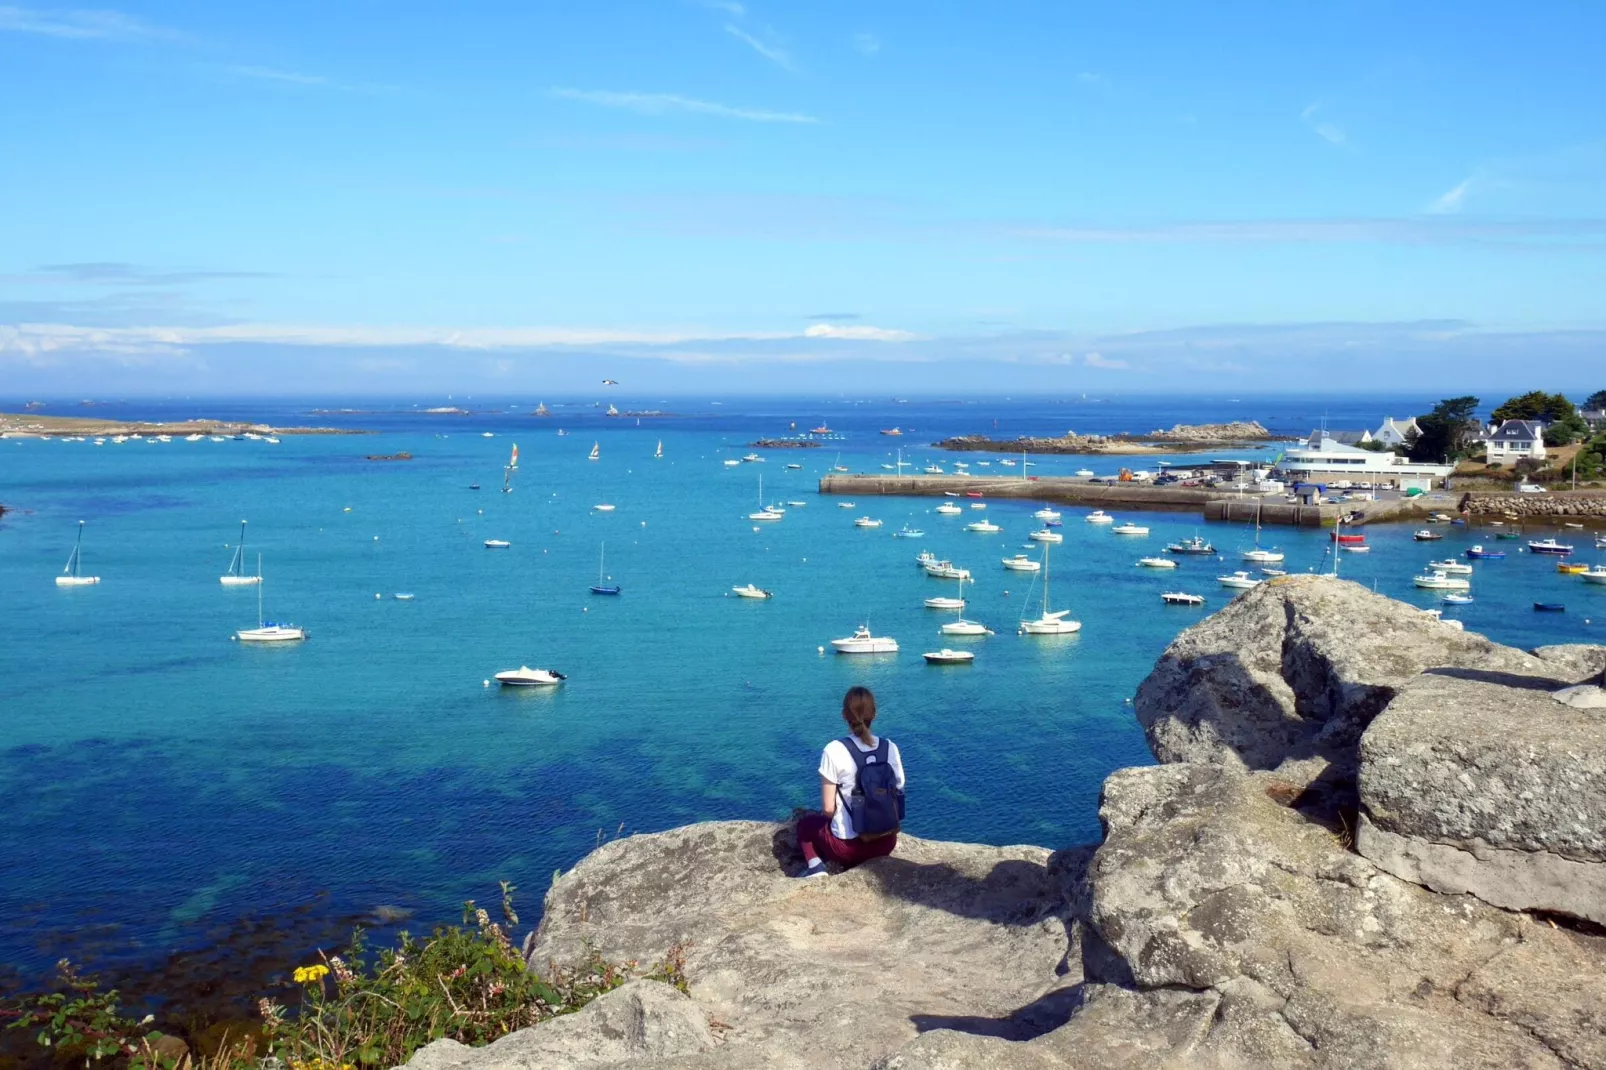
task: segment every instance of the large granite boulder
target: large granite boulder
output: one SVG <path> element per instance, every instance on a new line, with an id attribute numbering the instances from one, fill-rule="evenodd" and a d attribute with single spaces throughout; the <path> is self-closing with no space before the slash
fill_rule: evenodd
<path id="1" fill-rule="evenodd" d="M 1184 764 L 1119 771 L 1106 780 L 1101 813 L 1108 834 L 1090 866 L 1089 931 L 1083 935 L 1088 1003 L 1065 1028 L 1032 1043 L 1069 1052 L 1103 1000 L 1114 1002 L 1103 1015 L 1153 1037 L 1157 1021 L 1168 1022 L 1176 1047 L 1108 1065 L 1226 1065 L 1292 1067 L 1606 1067 L 1606 939 L 1495 908 L 1471 896 L 1438 894 L 1395 877 L 1346 849 L 1345 829 L 1324 827 L 1281 803 L 1288 785 L 1271 775 L 1218 766 Z"/>
<path id="2" fill-rule="evenodd" d="M 1377 594 L 1356 583 L 1317 576 L 1292 576 L 1271 580 L 1235 598 L 1227 607 L 1177 636 L 1137 691 L 1134 706 L 1155 757 L 1163 762 L 1228 763 L 1253 769 L 1281 769 L 1285 777 L 1307 782 L 1325 772 L 1336 779 L 1352 777 L 1360 735 L 1402 685 L 1426 669 L 1445 666 L 1472 667 L 1577 682 L 1571 661 L 1546 661 L 1440 622 L 1413 607 Z"/>
<path id="3" fill-rule="evenodd" d="M 1512 909 L 1551 911 L 1606 925 L 1606 709 L 1574 707 L 1525 678 L 1468 670 L 1425 674 L 1406 686 L 1373 723 L 1362 738 L 1359 783 L 1362 809 L 1356 848 L 1389 871 L 1442 892 L 1469 892 L 1490 903 Z"/>
<path id="4" fill-rule="evenodd" d="M 1052 1030 L 1066 1020 L 1080 974 L 1069 930 L 1080 870 L 1090 852 L 940 843 L 903 835 L 894 855 L 830 877 L 803 879 L 787 876 L 801 868 L 788 824 L 722 821 L 622 839 L 604 845 L 554 881 L 529 958 L 533 965 L 576 960 L 590 943 L 611 959 L 634 959 L 649 966 L 674 946 L 683 947 L 691 998 L 663 996 L 643 1012 L 627 1007 L 622 1022 L 649 1022 L 670 1012 L 677 1051 L 609 1047 L 625 1065 L 724 1067 L 864 1067 L 930 1030 L 958 1030 L 1018 1039 Z M 594 1029 L 556 1037 L 562 1018 L 510 1037 L 473 1056 L 472 1070 L 522 1066 L 570 1067 Z M 687 1007 L 711 1024 L 718 1047 L 701 1049 L 703 1034 L 683 1023 Z M 445 1070 L 438 1060 L 413 1070 Z M 462 1058 L 450 1049 L 428 1057 Z"/>

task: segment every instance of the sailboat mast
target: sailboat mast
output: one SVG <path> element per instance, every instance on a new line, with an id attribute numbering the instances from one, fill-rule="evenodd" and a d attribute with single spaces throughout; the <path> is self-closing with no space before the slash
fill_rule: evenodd
<path id="1" fill-rule="evenodd" d="M 76 578 L 79 574 L 79 570 L 81 554 L 81 541 L 85 522 L 80 519 L 75 545 L 69 560 L 68 567 L 71 576 Z"/>
<path id="2" fill-rule="evenodd" d="M 262 570 L 261 561 L 261 556 L 259 553 L 258 568 L 258 576 L 259 580 L 256 585 L 258 592 L 259 611 L 258 616 L 258 627 L 260 630 L 263 626 L 263 584 L 260 579 Z"/>

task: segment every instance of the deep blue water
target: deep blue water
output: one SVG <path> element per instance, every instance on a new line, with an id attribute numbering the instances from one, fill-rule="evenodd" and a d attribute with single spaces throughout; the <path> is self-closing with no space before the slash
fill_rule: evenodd
<path id="1" fill-rule="evenodd" d="M 553 870 L 570 866 L 602 837 L 714 818 L 774 818 L 814 801 L 817 749 L 842 730 L 836 709 L 847 685 L 875 688 L 884 730 L 902 746 L 911 781 L 910 831 L 923 836 L 1054 846 L 1096 839 L 1098 786 L 1111 769 L 1150 760 L 1126 701 L 1174 633 L 1227 600 L 1213 579 L 1224 563 L 1187 561 L 1174 575 L 1133 568 L 1136 558 L 1199 529 L 1230 555 L 1251 539 L 1241 525 L 1204 525 L 1189 513 L 1149 513 L 1150 537 L 1124 540 L 1066 510 L 1064 546 L 1054 553 L 1055 601 L 1085 623 L 1081 635 L 1055 639 L 1014 635 L 1029 581 L 997 563 L 1022 545 L 1033 504 L 996 501 L 985 512 L 1004 532 L 970 535 L 926 498 L 864 501 L 851 513 L 814 490 L 831 463 L 875 472 L 897 447 L 922 464 L 941 435 L 1137 431 L 1183 422 L 1251 417 L 1283 431 L 1366 425 L 1428 407 L 1431 398 L 941 402 L 615 399 L 620 408 L 675 409 L 674 419 L 606 420 L 587 403 L 555 404 L 551 421 L 528 418 L 533 399 L 456 401 L 480 414 L 431 417 L 398 402 L 324 402 L 378 413 L 311 416 L 311 403 L 150 402 L 46 412 L 169 419 L 202 414 L 370 428 L 376 435 L 115 446 L 28 440 L 0 442 L 0 606 L 0 962 L 38 971 L 65 951 L 112 965 L 154 960 L 235 919 L 306 905 L 340 918 L 394 903 L 428 922 L 452 920 L 463 898 L 491 896 L 500 877 L 521 885 L 528 922 Z M 1514 645 L 1597 640 L 1606 591 L 1554 573 L 1554 563 L 1517 553 L 1479 567 L 1466 625 Z M 928 668 L 918 653 L 943 645 L 923 598 L 953 586 L 923 577 L 912 560 L 925 547 L 974 569 L 970 614 L 998 628 L 968 669 Z M 1346 575 L 1426 607 L 1434 598 L 1409 584 L 1420 564 L 1490 535 L 1453 529 L 1444 543 L 1418 545 L 1403 528 L 1373 530 L 1374 553 L 1344 558 Z M 228 639 L 256 616 L 256 591 L 218 586 L 242 517 L 250 520 L 249 554 L 263 554 L 268 615 L 309 627 L 311 640 L 294 648 L 250 649 Z M 823 421 L 847 436 L 822 450 L 770 452 L 766 463 L 723 468 L 752 439 Z M 818 648 L 865 620 L 903 644 L 896 658 L 823 657 Z M 517 664 L 560 668 L 570 680 L 555 691 L 503 693 L 481 682 Z M 78 591 L 53 587 L 79 519 L 86 520 L 85 568 L 104 582 Z M 1324 534 L 1275 530 L 1295 572 L 1321 565 Z M 753 530 L 761 474 L 767 500 L 806 500 L 780 523 Z M 1208 595 L 1205 611 L 1162 607 L 1157 592 L 1176 586 Z M 591 597 L 602 542 L 619 599 Z M 522 451 L 513 495 L 496 493 L 512 442 Z M 744 581 L 776 591 L 769 603 L 726 597 Z M 1069 473 L 1088 458 L 1041 458 L 1038 474 Z M 413 452 L 410 463 L 367 463 L 364 453 Z M 1533 614 L 1539 596 L 1567 601 L 1563 615 Z M 928 531 L 923 541 L 890 538 L 904 522 Z M 865 512 L 886 521 L 877 532 L 851 526 Z M 509 551 L 483 550 L 489 537 L 510 539 Z"/>

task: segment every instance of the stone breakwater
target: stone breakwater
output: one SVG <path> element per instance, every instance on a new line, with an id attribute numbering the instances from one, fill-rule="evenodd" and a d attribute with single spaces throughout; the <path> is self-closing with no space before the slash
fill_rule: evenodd
<path id="1" fill-rule="evenodd" d="M 1515 494 L 1505 495 L 1471 492 L 1461 497 L 1460 510 L 1472 516 L 1503 516 L 1509 514 L 1519 517 L 1558 517 L 1591 518 L 1606 521 L 1606 493 L 1577 493 Z"/>
<path id="2" fill-rule="evenodd" d="M 1026 1070 L 1241 1068 L 1456 1070 L 1606 1067 L 1606 692 L 1606 647 L 1569 646 L 1520 651 L 1456 629 L 1355 584 L 1321 577 L 1290 577 L 1249 591 L 1172 642 L 1134 701 L 1158 765 L 1115 771 L 1102 786 L 1103 842 L 1057 850 L 941 843 L 903 836 L 894 855 L 829 878 L 802 880 L 789 824 L 715 822 L 609 842 L 552 883 L 540 928 L 524 942 L 529 962 L 570 961 L 589 945 L 612 957 L 651 961 L 683 945 L 688 991 L 637 980 L 574 1013 L 473 1050 L 440 1040 L 415 1055 L 412 1070 L 625 1067 L 929 1070 L 998 1067 Z"/>

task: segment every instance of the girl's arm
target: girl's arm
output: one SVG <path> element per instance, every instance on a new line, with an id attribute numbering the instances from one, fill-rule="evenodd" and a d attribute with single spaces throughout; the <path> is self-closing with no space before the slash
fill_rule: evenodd
<path id="1" fill-rule="evenodd" d="M 838 794 L 837 784 L 822 775 L 820 779 L 821 787 L 821 810 L 825 817 L 833 817 L 836 811 L 837 798 Z"/>

